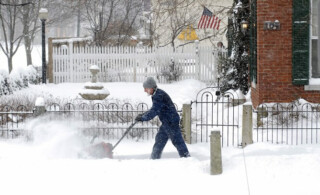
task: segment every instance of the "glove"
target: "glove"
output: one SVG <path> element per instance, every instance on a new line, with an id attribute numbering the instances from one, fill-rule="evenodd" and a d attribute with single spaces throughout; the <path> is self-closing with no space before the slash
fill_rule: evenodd
<path id="1" fill-rule="evenodd" d="M 142 121 L 142 118 L 143 114 L 138 114 L 135 119 L 135 121 L 140 122 L 138 121 Z"/>

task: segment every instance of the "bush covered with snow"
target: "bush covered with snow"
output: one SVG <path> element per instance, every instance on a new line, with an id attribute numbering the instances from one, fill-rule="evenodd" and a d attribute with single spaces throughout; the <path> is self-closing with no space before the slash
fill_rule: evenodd
<path id="1" fill-rule="evenodd" d="M 0 96 L 11 94 L 14 92 L 12 91 L 21 90 L 19 89 L 25 88 L 29 86 L 29 84 L 37 84 L 40 82 L 40 78 L 35 68 L 32 65 L 28 65 L 30 66 L 13 69 L 11 73 L 9 75 L 8 72 L 4 70 L 0 70 Z"/>
<path id="2" fill-rule="evenodd" d="M 7 71 L 3 70 L 0 70 L 0 96 L 3 95 L 9 94 L 13 92 L 10 91 L 9 82 L 8 84 L 9 78 L 9 73 L 8 75 Z"/>
<path id="3" fill-rule="evenodd" d="M 170 63 L 161 70 L 161 72 L 160 76 L 162 76 L 170 83 L 174 81 L 178 81 L 180 76 L 181 76 L 183 72 L 182 68 L 177 65 L 176 64 L 173 58 L 171 58 Z"/>

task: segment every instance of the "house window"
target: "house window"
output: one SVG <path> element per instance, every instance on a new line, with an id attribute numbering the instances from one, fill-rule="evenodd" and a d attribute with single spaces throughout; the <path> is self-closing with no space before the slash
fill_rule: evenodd
<path id="1" fill-rule="evenodd" d="M 311 21 L 311 25 L 310 34 L 311 32 L 310 41 L 310 45 L 311 49 L 310 56 L 311 56 L 310 63 L 311 68 L 310 69 L 310 74 L 312 79 L 320 79 L 320 62 L 318 58 L 319 55 L 320 57 L 320 43 L 318 40 L 318 34 L 320 25 L 319 24 L 320 21 L 319 18 L 320 15 L 317 13 L 320 13 L 320 0 L 311 0 L 311 14 L 312 12 Z"/>

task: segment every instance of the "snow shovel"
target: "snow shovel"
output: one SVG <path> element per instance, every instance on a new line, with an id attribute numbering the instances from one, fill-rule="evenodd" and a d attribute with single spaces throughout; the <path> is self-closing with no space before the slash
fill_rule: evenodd
<path id="1" fill-rule="evenodd" d="M 116 147 L 128 133 L 137 122 L 138 121 L 135 121 L 128 127 L 122 136 L 114 146 L 113 147 L 111 143 L 102 142 L 94 145 L 85 149 L 85 153 L 94 158 L 113 158 L 113 151 Z M 93 143 L 95 136 L 91 141 L 91 143 Z"/>

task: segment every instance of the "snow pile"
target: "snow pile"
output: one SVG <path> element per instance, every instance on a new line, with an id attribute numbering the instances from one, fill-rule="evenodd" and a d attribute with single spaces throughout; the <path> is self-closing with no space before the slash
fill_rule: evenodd
<path id="1" fill-rule="evenodd" d="M 60 84 L 32 85 L 27 88 L 15 92 L 14 94 L 0 97 L 0 102 L 6 103 L 7 99 L 13 98 L 20 99 L 26 99 L 26 97 L 31 100 L 35 101 L 37 97 L 43 97 L 46 103 L 51 102 L 59 103 L 64 104 L 68 102 L 81 101 L 87 101 L 80 97 L 79 93 L 83 88 L 83 83 L 64 83 Z M 143 83 L 123 82 L 113 82 L 111 83 L 100 83 L 110 94 L 102 103 L 108 104 L 114 102 L 120 104 L 126 103 L 130 103 L 134 105 L 142 102 L 148 104 L 150 107 L 152 103 L 151 98 L 144 92 Z M 192 79 L 176 82 L 169 84 L 164 84 L 158 83 L 158 87 L 166 91 L 170 96 L 175 104 L 177 104 L 178 108 L 181 109 L 183 104 L 188 103 L 195 100 L 197 93 L 202 89 L 206 87 L 206 84 L 199 81 Z"/>
<path id="2" fill-rule="evenodd" d="M 35 106 L 45 106 L 44 98 L 42 97 L 38 97 L 35 102 Z"/>
<path id="3" fill-rule="evenodd" d="M 84 147 L 84 143 L 86 139 L 84 136 L 82 136 L 79 130 L 80 128 L 75 121 L 51 120 L 47 117 L 39 117 L 28 122 L 26 128 L 28 131 L 28 139 L 33 142 L 30 142 L 30 147 L 32 148 L 31 157 L 55 159 L 66 158 L 78 158 L 78 154 L 82 149 Z M 87 145 L 90 143 L 87 141 Z"/>

